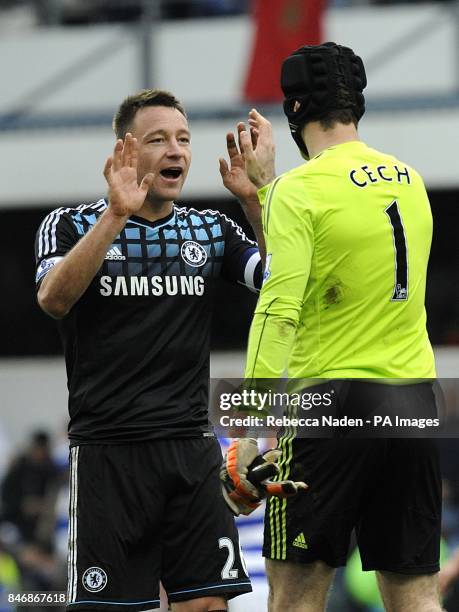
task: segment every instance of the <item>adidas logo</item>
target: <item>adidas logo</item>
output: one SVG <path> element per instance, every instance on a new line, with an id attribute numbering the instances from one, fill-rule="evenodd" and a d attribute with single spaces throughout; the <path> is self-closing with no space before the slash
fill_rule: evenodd
<path id="1" fill-rule="evenodd" d="M 105 260 L 126 260 L 126 257 L 121 253 L 120 249 L 116 246 L 115 246 L 109 250 L 105 257 Z"/>
<path id="2" fill-rule="evenodd" d="M 294 540 L 292 544 L 293 546 L 304 549 L 308 549 L 308 546 L 306 542 L 305 537 L 303 532 L 301 532 Z"/>

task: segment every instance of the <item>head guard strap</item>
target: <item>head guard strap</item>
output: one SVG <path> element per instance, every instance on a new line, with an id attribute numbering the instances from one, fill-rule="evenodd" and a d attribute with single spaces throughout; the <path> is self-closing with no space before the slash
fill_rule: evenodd
<path id="1" fill-rule="evenodd" d="M 295 51 L 283 61 L 281 76 L 281 86 L 285 96 L 284 111 L 288 119 L 292 136 L 304 155 L 309 156 L 301 135 L 302 129 L 307 122 L 321 120 L 329 111 L 347 109 L 352 110 L 358 122 L 365 110 L 365 101 L 362 92 L 367 83 L 365 71 L 362 60 L 351 49 L 331 42 L 315 46 L 305 46 Z"/>

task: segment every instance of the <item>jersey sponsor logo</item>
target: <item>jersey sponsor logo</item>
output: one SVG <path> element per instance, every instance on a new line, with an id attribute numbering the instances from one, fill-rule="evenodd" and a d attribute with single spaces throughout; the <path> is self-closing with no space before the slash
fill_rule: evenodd
<path id="1" fill-rule="evenodd" d="M 119 276 L 115 277 L 105 276 L 101 276 L 100 281 L 100 294 L 103 296 L 147 296 L 151 295 L 157 297 L 164 295 L 174 296 L 177 295 L 192 295 L 201 296 L 204 294 L 205 284 L 204 278 L 200 276 L 154 276 L 150 277 L 146 276 Z"/>
<path id="2" fill-rule="evenodd" d="M 294 540 L 292 543 L 292 547 L 293 546 L 304 549 L 308 549 L 308 545 L 306 542 L 306 540 L 303 532 L 301 532 Z"/>
<path id="3" fill-rule="evenodd" d="M 62 257 L 54 257 L 42 260 L 37 270 L 36 275 L 36 282 L 38 282 L 41 278 L 47 274 L 52 267 L 61 260 L 64 258 Z"/>
<path id="4" fill-rule="evenodd" d="M 263 277 L 263 282 L 267 280 L 271 275 L 270 266 L 271 265 L 272 253 L 268 253 L 266 257 L 265 267 Z"/>
<path id="5" fill-rule="evenodd" d="M 207 259 L 207 253 L 203 246 L 198 243 L 194 241 L 187 241 L 182 244 L 181 251 L 181 255 L 184 261 L 189 265 L 193 267 L 198 267 L 202 266 L 206 263 Z"/>
<path id="6" fill-rule="evenodd" d="M 125 257 L 117 246 L 113 246 L 107 253 L 106 257 L 105 255 L 105 260 L 126 260 L 126 257 Z"/>
<path id="7" fill-rule="evenodd" d="M 102 569 L 98 567 L 89 567 L 84 573 L 82 578 L 82 582 L 85 589 L 90 592 L 98 592 L 105 588 L 108 580 L 106 572 Z"/>

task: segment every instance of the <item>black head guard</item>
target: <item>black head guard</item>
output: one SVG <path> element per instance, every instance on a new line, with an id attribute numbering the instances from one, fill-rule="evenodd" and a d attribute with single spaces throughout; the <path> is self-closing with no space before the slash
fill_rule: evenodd
<path id="1" fill-rule="evenodd" d="M 281 86 L 285 96 L 283 105 L 293 138 L 304 156 L 308 158 L 308 152 L 301 136 L 302 129 L 306 122 L 321 120 L 330 110 L 351 109 L 358 121 L 365 112 L 365 100 L 362 92 L 367 83 L 365 71 L 362 60 L 351 49 L 332 42 L 327 42 L 320 45 L 300 47 L 284 60 L 281 73 Z"/>

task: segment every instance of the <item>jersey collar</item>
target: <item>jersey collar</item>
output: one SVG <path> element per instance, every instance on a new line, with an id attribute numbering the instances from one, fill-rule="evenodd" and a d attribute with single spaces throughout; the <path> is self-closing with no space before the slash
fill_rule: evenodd
<path id="1" fill-rule="evenodd" d="M 154 221 L 150 221 L 142 217 L 135 215 L 131 215 L 128 220 L 128 223 L 131 222 L 151 228 L 156 228 L 160 226 L 164 225 L 170 222 L 175 216 L 175 205 L 174 205 L 171 213 L 164 217 Z M 104 198 L 105 205 L 108 207 L 108 202 L 106 198 Z"/>
<path id="2" fill-rule="evenodd" d="M 130 215 L 128 222 L 131 222 L 151 228 L 157 228 L 161 226 L 169 223 L 175 216 L 175 206 L 170 214 L 164 217 L 154 221 L 150 221 L 142 217 L 134 215 Z"/>
<path id="3" fill-rule="evenodd" d="M 310 160 L 309 161 L 316 159 L 324 154 L 325 154 L 330 151 L 340 148 L 340 149 L 345 148 L 359 146 L 366 146 L 364 142 L 360 140 L 351 140 L 353 141 L 348 141 L 343 143 L 335 144 L 337 145 L 332 145 L 324 149 Z"/>

